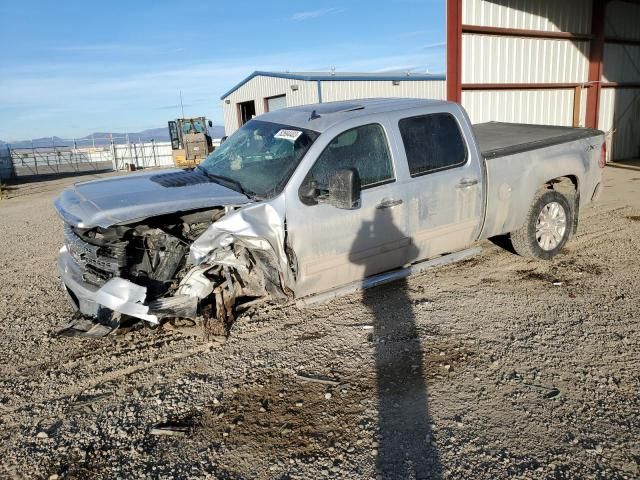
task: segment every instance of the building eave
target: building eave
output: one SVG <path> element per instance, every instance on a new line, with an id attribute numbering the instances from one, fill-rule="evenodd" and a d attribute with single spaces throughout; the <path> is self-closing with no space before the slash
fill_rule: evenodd
<path id="1" fill-rule="evenodd" d="M 445 81 L 445 75 L 435 74 L 423 74 L 373 75 L 346 75 L 323 73 L 312 75 L 284 72 L 255 71 L 220 97 L 223 100 L 254 78 L 260 76 L 305 81 Z"/>

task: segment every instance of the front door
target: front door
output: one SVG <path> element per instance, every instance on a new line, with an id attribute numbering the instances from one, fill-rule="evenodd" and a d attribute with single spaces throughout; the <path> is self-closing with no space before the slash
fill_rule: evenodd
<path id="1" fill-rule="evenodd" d="M 292 200 L 298 203 L 287 207 L 287 229 L 288 241 L 296 256 L 298 270 L 295 294 L 299 297 L 328 290 L 403 265 L 409 261 L 409 239 L 407 234 L 406 197 L 397 184 L 393 163 L 384 128 L 378 124 L 371 124 L 350 129 L 338 135 L 329 143 L 308 173 L 305 183 L 314 180 L 321 192 L 328 189 L 329 178 L 340 168 L 356 168 L 360 175 L 362 187 L 360 207 L 352 210 L 339 209 L 323 202 L 321 197 L 316 205 L 307 205 L 299 197 Z"/>

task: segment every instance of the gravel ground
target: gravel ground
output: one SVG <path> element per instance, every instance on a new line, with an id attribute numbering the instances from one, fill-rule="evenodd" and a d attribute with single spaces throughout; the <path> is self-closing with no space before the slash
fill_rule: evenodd
<path id="1" fill-rule="evenodd" d="M 11 478 L 430 478 L 611 479 L 640 477 L 640 296 L 640 162 L 606 168 L 606 189 L 598 206 L 583 210 L 580 230 L 562 255 L 547 264 L 523 259 L 489 242 L 482 242 L 483 254 L 473 259 L 309 309 L 268 306 L 239 319 L 226 343 L 207 343 L 183 330 L 148 328 L 100 339 L 68 338 L 52 335 L 70 318 L 71 310 L 59 287 L 54 258 L 62 241 L 61 224 L 50 205 L 55 196 L 72 178 L 14 187 L 0 205 L 0 476 Z M 303 381 L 301 374 L 331 380 L 324 383 Z"/>

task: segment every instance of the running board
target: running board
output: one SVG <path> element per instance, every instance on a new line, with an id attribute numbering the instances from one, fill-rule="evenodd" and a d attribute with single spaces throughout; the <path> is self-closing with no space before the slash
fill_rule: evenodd
<path id="1" fill-rule="evenodd" d="M 335 298 L 354 293 L 358 291 L 381 285 L 387 283 L 438 267 L 468 259 L 478 255 L 481 251 L 481 247 L 475 247 L 414 264 L 408 267 L 379 274 L 369 277 L 363 280 L 356 281 L 328 291 L 301 298 L 296 301 L 297 307 L 303 307 L 326 302 Z"/>

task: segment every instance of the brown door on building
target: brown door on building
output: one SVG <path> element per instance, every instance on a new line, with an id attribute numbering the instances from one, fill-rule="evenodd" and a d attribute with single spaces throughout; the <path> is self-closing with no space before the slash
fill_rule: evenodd
<path id="1" fill-rule="evenodd" d="M 242 102 L 238 104 L 238 109 L 240 127 L 243 125 L 254 117 L 256 113 L 255 107 L 255 103 L 252 99 L 252 101 Z"/>

